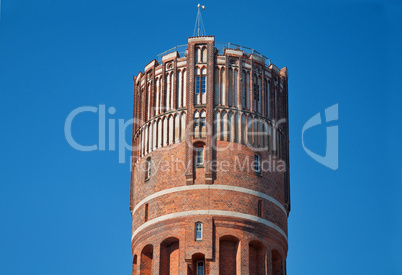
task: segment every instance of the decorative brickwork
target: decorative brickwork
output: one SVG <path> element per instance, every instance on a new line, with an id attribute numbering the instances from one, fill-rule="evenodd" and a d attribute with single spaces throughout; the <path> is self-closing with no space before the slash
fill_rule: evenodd
<path id="1" fill-rule="evenodd" d="M 130 200 L 132 223 L 133 274 L 219 274 L 286 275 L 287 235 L 287 220 L 290 210 L 287 68 L 279 69 L 254 51 L 248 54 L 240 49 L 226 48 L 222 51 L 217 45 L 213 36 L 189 37 L 185 56 L 173 51 L 163 56 L 161 63 L 153 59 L 134 79 L 134 111 L 132 165 Z"/>

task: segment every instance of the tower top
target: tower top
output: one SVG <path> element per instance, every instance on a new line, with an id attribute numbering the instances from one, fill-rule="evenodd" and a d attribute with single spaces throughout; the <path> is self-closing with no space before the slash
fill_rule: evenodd
<path id="1" fill-rule="evenodd" d="M 205 10 L 205 5 L 198 4 L 197 6 L 198 10 L 196 20 L 194 29 L 193 34 L 193 36 L 202 36 L 206 35 L 204 24 L 202 19 L 201 10 Z"/>

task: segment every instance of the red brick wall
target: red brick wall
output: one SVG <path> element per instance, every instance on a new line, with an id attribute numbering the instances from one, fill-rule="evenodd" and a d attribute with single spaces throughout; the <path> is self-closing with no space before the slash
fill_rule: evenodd
<path id="1" fill-rule="evenodd" d="M 287 233 L 287 217 L 290 208 L 289 193 L 288 147 L 287 72 L 285 68 L 279 72 L 272 65 L 268 68 L 246 55 L 240 56 L 225 54 L 224 63 L 218 61 L 213 40 L 200 38 L 189 39 L 188 57 L 173 57 L 160 64 L 156 63 L 134 78 L 134 107 L 133 116 L 145 121 L 133 125 L 133 160 L 131 181 L 130 204 L 133 222 L 132 227 L 133 233 L 132 248 L 137 264 L 133 263 L 133 274 L 195 274 L 196 262 L 201 259 L 205 262 L 206 274 L 262 274 L 277 275 L 286 273 L 285 263 L 287 250 L 287 240 L 275 226 Z M 153 136 L 148 132 L 149 140 L 142 140 L 145 136 L 145 126 L 157 119 L 170 114 L 165 112 L 155 117 L 156 97 L 155 77 L 162 75 L 163 81 L 161 89 L 163 103 L 166 103 L 166 62 L 172 62 L 174 75 L 173 88 L 176 92 L 177 71 L 184 68 L 182 61 L 186 61 L 187 79 L 187 107 L 176 111 L 177 94 L 173 95 L 173 113 L 185 111 L 187 128 L 184 141 L 179 139 L 173 130 L 173 143 L 160 147 L 164 144 L 158 138 L 156 151 L 150 146 Z M 229 142 L 226 138 L 216 141 L 211 137 L 216 131 L 214 124 L 214 110 L 233 111 L 264 119 L 270 126 L 279 128 L 281 139 L 279 150 L 274 150 L 271 136 L 269 149 L 257 151 L 237 141 Z M 245 68 L 250 71 L 250 111 L 245 111 L 240 107 L 214 106 L 214 97 L 214 89 L 214 71 L 217 66 L 225 69 L 226 89 L 228 89 L 229 56 L 237 60 L 238 78 L 238 91 L 235 95 L 239 104 L 242 102 L 241 94 L 243 83 L 242 72 Z M 271 113 L 266 117 L 265 97 L 261 99 L 261 114 L 256 114 L 253 109 L 253 73 L 257 73 L 263 67 L 262 78 L 269 76 L 279 87 L 282 82 L 282 88 L 278 90 L 277 106 L 271 106 Z M 196 64 L 194 56 L 196 47 L 202 44 L 207 47 L 207 62 L 201 65 L 207 67 L 207 100 L 205 105 L 194 107 L 195 85 L 194 80 Z M 194 139 L 192 133 L 192 121 L 195 110 L 205 110 L 207 125 L 211 125 L 206 138 Z M 204 166 L 195 169 L 193 144 L 197 142 L 205 144 Z M 248 214 L 256 220 L 225 215 L 196 214 L 199 210 L 230 211 L 221 213 Z M 257 152 L 263 162 L 271 168 L 257 175 L 253 168 L 254 156 Z M 195 222 L 203 222 L 203 240 L 195 240 Z M 185 186 L 194 188 L 172 192 L 154 197 L 155 193 Z M 236 190 L 208 189 L 199 189 L 198 186 L 226 186 Z M 151 158 L 151 176 L 146 179 L 145 166 L 147 158 Z M 270 200 L 255 194 L 241 192 L 239 188 L 243 188 L 268 195 Z M 271 84 L 269 104 L 274 104 L 274 88 Z M 170 135 L 169 128 L 162 128 L 162 138 Z M 262 216 L 258 218 L 258 203 L 260 199 L 262 207 Z M 275 121 L 285 118 L 285 123 L 275 126 Z M 145 218 L 145 205 L 148 205 L 148 222 Z M 151 96 L 147 99 L 147 87 L 151 87 Z M 262 97 L 265 96 L 264 81 L 262 81 Z M 268 226 L 259 221 L 271 222 L 274 226 Z M 147 113 L 147 102 L 151 103 L 150 113 Z M 166 219 L 166 215 L 184 214 Z M 251 64 L 251 68 L 244 67 L 242 63 Z M 254 136 L 250 135 L 249 143 L 253 142 Z M 270 201 L 275 199 L 282 207 Z M 228 92 L 226 92 L 226 102 L 228 102 Z M 148 73 L 153 77 L 147 78 Z"/>

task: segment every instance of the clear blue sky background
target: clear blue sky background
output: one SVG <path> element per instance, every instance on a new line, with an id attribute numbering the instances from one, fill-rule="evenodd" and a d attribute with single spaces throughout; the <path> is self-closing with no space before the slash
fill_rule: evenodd
<path id="1" fill-rule="evenodd" d="M 0 122 L 0 274 L 60 275 L 85 274 L 110 275 L 131 274 L 131 219 L 128 207 L 130 174 L 128 163 L 119 164 L 117 151 L 79 152 L 70 147 L 64 136 L 64 122 L 70 111 L 81 106 L 114 106 L 118 112 L 107 119 L 130 119 L 132 115 L 133 87 L 132 77 L 159 53 L 178 44 L 185 44 L 192 35 L 196 13 L 196 1 L 60 0 L 2 0 L 0 26 L 0 104 L 2 115 Z M 311 1 L 207 1 L 201 2 L 207 6 L 203 16 L 207 33 L 215 36 L 217 41 L 235 43 L 255 48 L 269 57 L 279 67 L 287 66 L 289 70 L 289 93 L 291 160 L 291 186 L 292 208 L 289 219 L 288 274 L 402 274 L 401 227 L 401 69 L 402 10 L 400 1 Z M 307 156 L 301 144 L 301 129 L 308 118 L 339 102 L 339 121 L 331 124 L 339 125 L 339 169 L 333 172 Z M 88 113 L 82 115 L 73 122 L 73 134 L 76 140 L 87 145 L 96 143 L 98 132 L 97 115 Z M 325 124 L 306 133 L 306 145 L 312 150 L 323 155 L 325 151 Z M 128 141 L 132 132 L 128 129 L 126 135 Z"/>

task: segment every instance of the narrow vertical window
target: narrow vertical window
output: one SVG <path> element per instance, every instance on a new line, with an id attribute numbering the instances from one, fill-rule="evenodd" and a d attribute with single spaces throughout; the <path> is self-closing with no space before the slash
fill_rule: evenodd
<path id="1" fill-rule="evenodd" d="M 217 68 L 215 68 L 215 73 L 214 80 L 215 84 L 214 95 L 214 100 L 215 106 L 219 105 L 219 69 Z"/>
<path id="2" fill-rule="evenodd" d="M 160 88 L 159 84 L 160 86 L 160 82 L 159 79 L 156 79 L 156 98 L 155 107 L 156 115 L 160 114 L 159 113 L 159 100 Z"/>
<path id="3" fill-rule="evenodd" d="M 201 261 L 197 263 L 197 275 L 204 275 L 204 262 L 201 262 Z"/>
<path id="4" fill-rule="evenodd" d="M 225 85 L 226 83 L 225 70 L 223 67 L 221 70 L 220 84 L 221 84 L 220 90 L 221 92 L 221 99 L 220 101 L 221 105 L 227 105 L 226 102 L 226 90 Z"/>
<path id="5" fill-rule="evenodd" d="M 258 86 L 256 77 L 254 75 L 253 82 L 253 110 L 254 112 L 258 112 L 257 108 L 258 94 Z"/>
<path id="6" fill-rule="evenodd" d="M 246 98 L 246 100 L 245 98 L 246 104 L 245 109 L 250 110 L 250 73 L 248 72 L 246 72 L 246 95 L 245 93 Z"/>
<path id="7" fill-rule="evenodd" d="M 204 111 L 201 112 L 200 123 L 200 136 L 201 138 L 205 138 L 206 136 L 206 112 Z"/>
<path id="8" fill-rule="evenodd" d="M 201 50 L 198 46 L 196 50 L 196 63 L 200 63 L 201 61 Z"/>
<path id="9" fill-rule="evenodd" d="M 182 72 L 180 71 L 178 71 L 177 80 L 177 86 L 176 84 L 177 90 L 177 108 L 181 108 L 182 106 Z"/>
<path id="10" fill-rule="evenodd" d="M 230 67 L 229 72 L 229 76 L 228 74 L 229 80 L 228 80 L 229 82 L 228 88 L 229 86 L 228 91 L 228 104 L 226 104 L 230 107 L 234 106 L 233 105 L 233 71 Z"/>
<path id="11" fill-rule="evenodd" d="M 147 161 L 146 166 L 146 175 L 145 180 L 148 180 L 150 178 L 151 174 L 151 158 L 149 158 L 151 157 L 147 158 L 146 163 Z"/>
<path id="12" fill-rule="evenodd" d="M 170 88 L 171 84 L 170 86 L 170 77 L 168 73 L 166 76 L 167 89 L 165 97 L 165 103 L 164 110 L 166 111 L 170 110 L 170 92 L 171 94 Z"/>
<path id="13" fill-rule="evenodd" d="M 277 89 L 278 89 L 276 85 L 275 84 L 274 91 L 274 113 L 273 118 L 276 119 L 278 118 L 277 111 L 278 107 L 277 102 Z"/>
<path id="14" fill-rule="evenodd" d="M 242 89 L 242 109 L 246 109 L 246 85 L 247 87 L 246 75 L 244 71 L 243 70 L 242 79 L 243 84 Z"/>
<path id="15" fill-rule="evenodd" d="M 202 167 L 204 164 L 204 148 L 202 147 L 198 147 L 200 148 L 196 148 L 196 166 L 198 167 Z"/>
<path id="16" fill-rule="evenodd" d="M 260 174 L 261 173 L 261 169 L 260 156 L 257 154 L 255 154 L 254 163 L 254 169 L 256 173 L 256 174 Z"/>
<path id="17" fill-rule="evenodd" d="M 202 76 L 201 81 L 201 90 L 202 94 L 205 94 L 206 92 L 206 76 Z"/>
<path id="18" fill-rule="evenodd" d="M 195 240 L 197 240 L 195 241 L 202 240 L 202 233 L 203 227 L 202 229 L 202 224 L 201 222 L 197 222 L 195 225 Z"/>
<path id="19" fill-rule="evenodd" d="M 149 205 L 147 202 L 145 205 L 145 215 L 143 216 L 145 216 L 144 220 L 146 221 L 144 222 L 147 222 L 149 218 Z"/>
<path id="20" fill-rule="evenodd" d="M 199 126 L 200 122 L 198 110 L 194 115 L 194 138 L 199 138 L 200 136 L 200 128 Z"/>
<path id="21" fill-rule="evenodd" d="M 261 100 L 262 102 L 261 94 L 261 90 L 262 86 L 261 81 L 261 77 L 258 77 L 258 87 L 257 85 L 258 90 L 257 105 L 258 113 L 262 114 L 262 110 L 261 105 L 262 107 Z"/>
<path id="22" fill-rule="evenodd" d="M 170 105 L 170 110 L 172 110 L 174 106 L 174 93 L 175 95 L 174 86 L 174 73 L 171 73 L 171 79 L 170 84 L 171 82 L 170 95 L 170 102 L 169 107 Z"/>
<path id="23" fill-rule="evenodd" d="M 235 107 L 239 107 L 238 104 L 238 83 L 237 85 L 238 81 L 238 72 L 237 68 L 234 72 L 234 84 L 233 88 L 234 104 Z"/>
<path id="24" fill-rule="evenodd" d="M 257 211 L 258 213 L 258 217 L 262 217 L 262 201 L 260 200 L 258 200 L 258 211 Z"/>
<path id="25" fill-rule="evenodd" d="M 195 91 L 195 105 L 198 105 L 199 104 L 200 90 L 200 76 L 196 76 L 195 86 L 196 84 Z"/>
<path id="26" fill-rule="evenodd" d="M 187 79 L 186 74 L 187 76 L 186 70 L 183 70 L 183 107 L 186 107 L 187 93 Z"/>
<path id="27" fill-rule="evenodd" d="M 201 104 L 206 104 L 206 92 L 207 78 L 206 76 L 207 72 L 206 68 L 203 68 L 201 72 L 201 84 L 200 82 L 201 90 Z"/>
<path id="28" fill-rule="evenodd" d="M 202 51 L 202 61 L 203 63 L 207 63 L 207 49 L 205 46 Z"/>

